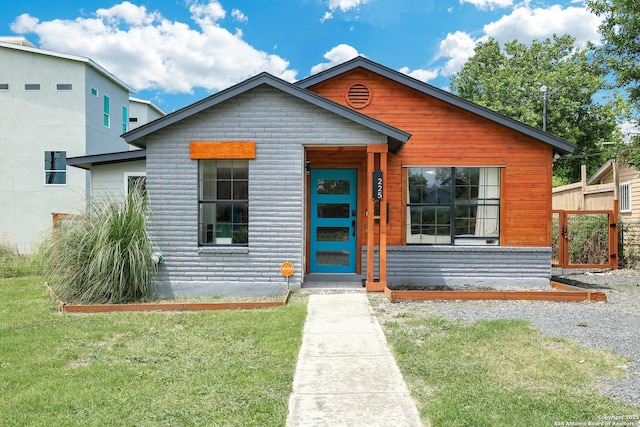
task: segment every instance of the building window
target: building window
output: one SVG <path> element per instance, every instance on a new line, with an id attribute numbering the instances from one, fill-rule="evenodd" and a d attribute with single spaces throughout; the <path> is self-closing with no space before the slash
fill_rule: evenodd
<path id="1" fill-rule="evenodd" d="M 27 91 L 39 91 L 40 89 L 40 84 L 34 83 L 30 84 L 25 84 L 24 86 L 24 90 Z"/>
<path id="2" fill-rule="evenodd" d="M 210 160 L 199 160 L 199 245 L 248 245 L 248 160 Z"/>
<path id="3" fill-rule="evenodd" d="M 441 244 L 446 245 L 499 244 L 500 180 L 500 169 L 493 167 L 410 167 L 407 172 L 408 179 L 407 208 L 407 244 Z"/>
<path id="4" fill-rule="evenodd" d="M 72 84 L 56 84 L 56 91 L 71 91 L 72 89 Z"/>
<path id="5" fill-rule="evenodd" d="M 44 161 L 45 183 L 47 185 L 62 185 L 66 184 L 67 173 L 66 156 L 66 151 L 44 151 Z"/>
<path id="6" fill-rule="evenodd" d="M 125 186 L 124 190 L 126 196 L 132 191 L 137 188 L 143 192 L 143 194 L 146 194 L 146 172 L 124 172 L 124 182 Z"/>
<path id="7" fill-rule="evenodd" d="M 8 91 L 9 89 L 9 84 L 7 83 L 0 83 L 0 91 Z"/>
<path id="8" fill-rule="evenodd" d="M 123 106 L 122 109 L 122 129 L 121 129 L 123 134 L 127 132 L 128 126 L 128 120 L 129 122 L 128 115 L 128 108 L 125 106 Z"/>
<path id="9" fill-rule="evenodd" d="M 619 212 L 632 212 L 631 195 L 631 182 L 628 182 L 619 184 Z"/>
<path id="10" fill-rule="evenodd" d="M 104 127 L 109 128 L 110 126 L 110 99 L 108 96 L 104 95 L 103 100 L 103 123 Z"/>
<path id="11" fill-rule="evenodd" d="M 91 88 L 91 95 L 97 97 L 98 97 L 98 90 L 94 88 Z"/>

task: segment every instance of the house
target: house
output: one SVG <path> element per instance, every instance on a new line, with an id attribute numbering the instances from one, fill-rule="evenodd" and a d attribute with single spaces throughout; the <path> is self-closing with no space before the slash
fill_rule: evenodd
<path id="1" fill-rule="evenodd" d="M 285 286 L 298 287 L 310 279 L 364 281 L 368 290 L 382 290 L 387 284 L 408 283 L 535 286 L 548 285 L 551 271 L 551 184 L 553 155 L 573 152 L 575 147 L 568 142 L 498 114 L 364 58 L 360 57 L 293 84 L 263 73 L 124 134 L 125 141 L 146 151 L 146 184 L 151 212 L 149 229 L 164 260 L 158 271 L 162 293 L 167 295 L 262 294 L 282 292 Z M 285 261 L 294 264 L 294 274 L 285 279 L 279 268 Z"/>
<path id="2" fill-rule="evenodd" d="M 636 203 L 634 207 L 633 199 L 640 200 L 640 171 L 635 167 L 613 160 L 609 160 L 603 165 L 589 178 L 586 174 L 586 166 L 582 166 L 582 177 L 581 182 L 566 185 L 553 188 L 553 209 L 558 210 L 610 210 L 614 208 L 614 200 L 618 201 L 619 220 L 629 223 L 640 223 L 640 204 Z"/>
<path id="3" fill-rule="evenodd" d="M 66 158 L 124 151 L 133 149 L 119 136 L 130 129 L 130 118 L 136 117 L 133 113 L 143 115 L 139 124 L 146 123 L 149 107 L 143 100 L 129 100 L 131 88 L 91 59 L 69 54 L 40 49 L 23 37 L 0 37 L 0 143 L 3 153 L 0 164 L 0 243 L 15 245 L 20 252 L 28 252 L 51 231 L 52 213 L 77 213 L 83 209 L 89 185 L 89 173 L 79 168 L 67 168 Z M 152 115 L 147 118 L 152 120 L 160 115 Z"/>
<path id="4" fill-rule="evenodd" d="M 137 149 L 119 152 L 111 152 L 100 154 L 79 156 L 67 158 L 67 165 L 83 169 L 89 171 L 89 193 L 93 199 L 110 199 L 126 195 L 135 182 L 146 177 L 146 151 Z M 165 115 L 164 111 L 149 101 L 130 97 L 129 128 L 131 130 Z"/>

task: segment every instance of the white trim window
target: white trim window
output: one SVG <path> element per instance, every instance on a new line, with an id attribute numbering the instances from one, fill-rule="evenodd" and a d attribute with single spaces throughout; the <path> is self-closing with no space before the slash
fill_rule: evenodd
<path id="1" fill-rule="evenodd" d="M 67 185 L 67 174 L 66 151 L 44 151 L 44 165 L 45 185 Z"/>
<path id="2" fill-rule="evenodd" d="M 632 210 L 631 182 L 619 183 L 619 211 L 625 213 L 631 212 Z"/>
<path id="3" fill-rule="evenodd" d="M 135 187 L 139 187 L 145 194 L 146 192 L 146 172 L 124 172 L 124 193 L 126 197 Z"/>

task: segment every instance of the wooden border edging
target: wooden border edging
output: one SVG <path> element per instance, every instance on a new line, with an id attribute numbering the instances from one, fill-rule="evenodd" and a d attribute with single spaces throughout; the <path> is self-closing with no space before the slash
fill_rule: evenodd
<path id="1" fill-rule="evenodd" d="M 100 304 L 72 305 L 59 300 L 48 283 L 45 282 L 49 295 L 59 303 L 61 312 L 78 313 L 92 313 L 125 312 L 172 311 L 195 311 L 218 310 L 247 310 L 276 307 L 287 305 L 292 291 L 287 291 L 282 301 L 254 302 L 236 302 L 202 303 L 150 303 L 116 304 Z"/>
<path id="2" fill-rule="evenodd" d="M 387 287 L 384 290 L 385 295 L 392 304 L 398 301 L 460 300 L 528 300 L 551 301 L 577 302 L 584 301 L 606 302 L 607 298 L 605 292 L 591 291 L 587 291 L 581 288 L 562 284 L 555 282 L 551 282 L 551 286 L 560 291 L 428 291 L 392 290 Z"/>

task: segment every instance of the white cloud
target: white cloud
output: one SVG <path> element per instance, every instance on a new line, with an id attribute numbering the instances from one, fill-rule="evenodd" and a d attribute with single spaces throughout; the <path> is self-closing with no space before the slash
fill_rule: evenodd
<path id="1" fill-rule="evenodd" d="M 324 23 L 325 21 L 333 18 L 333 14 L 331 12 L 327 12 L 322 16 L 324 17 L 320 18 L 321 23 Z"/>
<path id="2" fill-rule="evenodd" d="M 316 65 L 311 68 L 311 73 L 312 75 L 347 61 L 354 58 L 358 56 L 364 56 L 359 53 L 356 49 L 349 45 L 345 44 L 341 44 L 334 47 L 322 56 L 329 61 L 329 62 Z"/>
<path id="3" fill-rule="evenodd" d="M 476 43 L 474 39 L 466 33 L 458 31 L 453 34 L 449 33 L 444 40 L 440 42 L 438 53 L 436 55 L 435 59 L 448 58 L 445 63 L 440 72 L 443 76 L 447 76 L 457 72 L 467 60 L 469 57 L 473 56 Z"/>
<path id="4" fill-rule="evenodd" d="M 242 22 L 246 22 L 248 21 L 248 17 L 241 11 L 237 9 L 233 9 L 232 12 L 232 16 L 238 21 Z"/>
<path id="5" fill-rule="evenodd" d="M 241 31 L 231 32 L 217 23 L 227 15 L 218 1 L 211 0 L 207 3 L 189 2 L 190 18 L 198 25 L 194 29 L 187 23 L 167 20 L 157 12 L 150 12 L 143 6 L 136 6 L 126 1 L 107 9 L 99 9 L 92 18 L 79 17 L 74 20 L 55 20 L 42 22 L 26 13 L 18 17 L 11 26 L 12 31 L 20 34 L 33 33 L 39 36 L 41 48 L 89 57 L 137 90 L 158 89 L 170 93 L 192 93 L 193 87 L 200 87 L 213 92 L 223 89 L 262 71 L 266 71 L 288 81 L 295 81 L 297 72 L 289 68 L 289 62 L 279 56 L 255 49 L 241 38 Z"/>
<path id="6" fill-rule="evenodd" d="M 329 0 L 329 7 L 332 12 L 333 10 L 339 9 L 343 12 L 359 7 L 359 6 L 367 3 L 371 0 Z"/>
<path id="7" fill-rule="evenodd" d="M 504 8 L 509 7 L 513 4 L 513 0 L 460 0 L 461 4 L 467 3 L 471 4 L 480 9 L 484 10 L 488 9 L 493 10 L 497 8 Z"/>
<path id="8" fill-rule="evenodd" d="M 418 69 L 412 71 L 407 67 L 402 67 L 398 71 L 411 77 L 426 83 L 427 82 L 438 77 L 440 71 L 437 69 L 432 70 Z"/>
<path id="9" fill-rule="evenodd" d="M 467 33 L 459 31 L 447 34 L 446 38 L 441 42 L 434 60 L 445 60 L 440 70 L 440 75 L 447 76 L 458 72 L 467 59 L 473 55 L 477 42 L 487 40 L 490 36 L 502 43 L 516 39 L 522 43 L 527 44 L 536 39 L 541 41 L 554 35 L 570 34 L 576 38 L 576 43 L 580 46 L 585 46 L 588 41 L 598 44 L 600 39 L 597 28 L 602 20 L 583 7 L 570 7 L 564 8 L 559 5 L 554 5 L 547 8 L 530 8 L 527 1 L 520 6 L 516 7 L 511 13 L 483 27 L 483 35 L 476 39 Z M 473 0 L 474 4 L 478 3 L 496 3 L 501 0 Z"/>
<path id="10" fill-rule="evenodd" d="M 484 26 L 483 30 L 487 37 L 492 37 L 501 42 L 510 41 L 516 39 L 523 43 L 528 43 L 535 39 L 542 40 L 550 37 L 554 34 L 561 35 L 568 33 L 575 37 L 578 44 L 584 46 L 589 41 L 598 43 L 600 39 L 598 29 L 601 19 L 583 7 L 570 7 L 564 8 L 559 5 L 554 5 L 547 8 L 516 7 L 511 14 L 504 16 L 497 21 Z"/>

